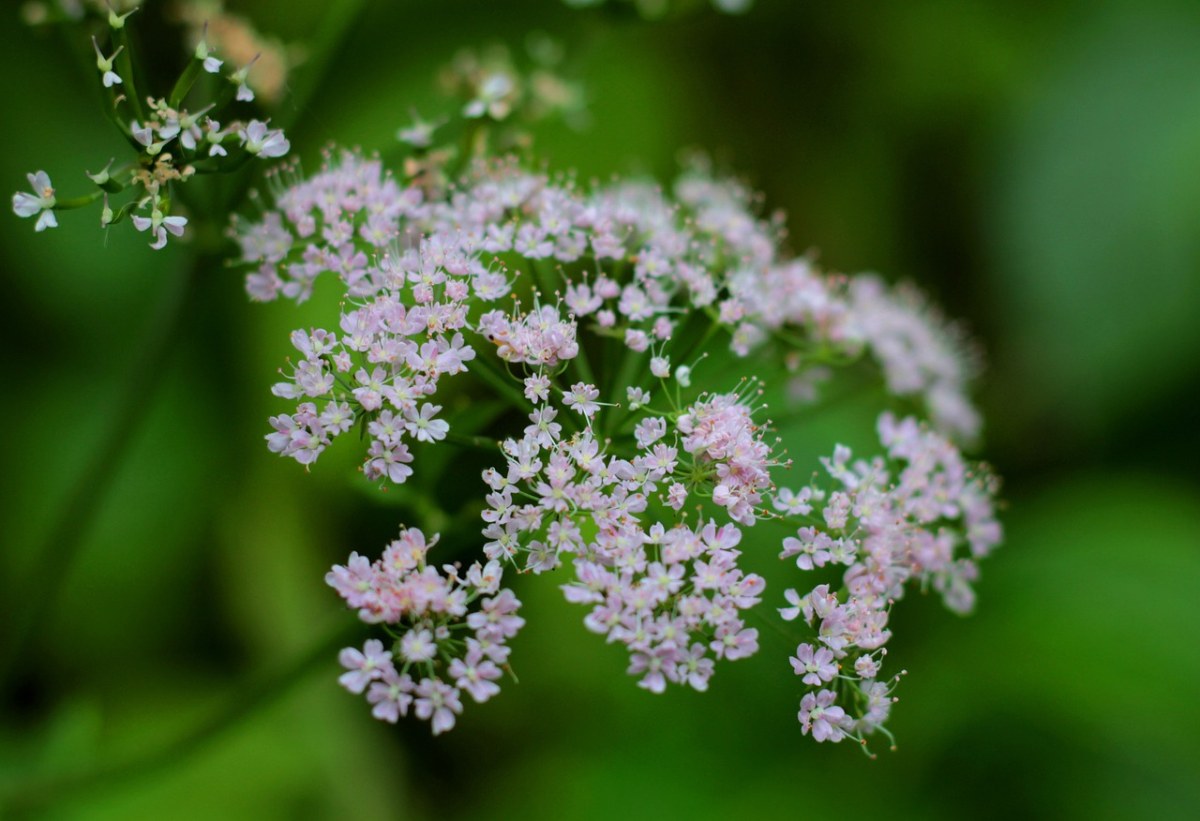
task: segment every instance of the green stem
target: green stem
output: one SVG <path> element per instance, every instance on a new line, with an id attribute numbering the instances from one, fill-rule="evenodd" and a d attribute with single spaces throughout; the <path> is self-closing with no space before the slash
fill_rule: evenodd
<path id="1" fill-rule="evenodd" d="M 186 316 L 185 306 L 202 269 L 212 261 L 199 255 L 190 268 L 182 269 L 168 284 L 145 333 L 136 360 L 127 371 L 129 377 L 120 394 L 119 403 L 101 442 L 70 491 L 65 505 L 41 548 L 34 555 L 32 569 L 20 586 L 21 597 L 10 605 L 11 640 L 0 654 L 0 687 L 10 685 L 15 666 L 27 655 L 37 627 L 53 609 L 62 586 L 120 466 L 122 456 L 152 403 L 148 401 L 161 378 Z"/>
<path id="2" fill-rule="evenodd" d="M 104 190 L 98 190 L 90 194 L 68 199 L 56 199 L 54 210 L 68 210 L 83 207 L 92 203 L 99 199 L 103 194 Z"/>
<path id="3" fill-rule="evenodd" d="M 136 119 L 145 122 L 145 113 L 144 104 L 137 90 L 131 56 L 131 45 L 127 27 L 122 27 L 113 31 L 113 41 L 120 50 L 116 57 L 116 62 L 125 92 Z"/>
<path id="4" fill-rule="evenodd" d="M 648 367 L 648 357 L 643 353 L 636 352 L 625 345 L 621 365 L 610 394 L 617 403 L 625 400 L 626 388 L 632 386 L 641 372 L 643 366 Z M 617 408 L 612 408 L 606 424 L 606 433 L 612 433 L 619 428 L 621 424 L 636 411 L 626 409 L 625 415 L 617 416 Z"/>
<path id="5" fill-rule="evenodd" d="M 124 758 L 102 763 L 92 769 L 49 776 L 16 785 L 0 800 L 13 814 L 30 812 L 46 805 L 102 788 L 108 788 L 151 775 L 167 767 L 172 767 L 199 752 L 226 732 L 282 696 L 314 670 L 329 664 L 338 649 L 354 641 L 363 626 L 356 621 L 334 631 L 306 652 L 271 671 L 252 677 L 236 689 L 223 706 L 205 721 L 182 735 L 156 748 L 140 750 Z"/>
<path id="6" fill-rule="evenodd" d="M 459 434 L 449 430 L 445 437 L 447 442 L 473 448 L 484 450 L 490 453 L 495 453 L 498 447 L 496 441 L 482 436 Z"/>
<path id="7" fill-rule="evenodd" d="M 578 375 L 583 382 L 594 386 L 598 385 L 587 355 L 583 338 L 577 338 L 578 354 L 571 362 Z"/>
<path id="8" fill-rule="evenodd" d="M 465 121 L 459 149 L 459 155 L 456 159 L 452 177 L 457 178 L 463 175 L 469 168 L 476 155 L 479 144 L 486 141 L 488 128 L 484 117 L 470 119 Z"/>
<path id="9" fill-rule="evenodd" d="M 532 405 L 522 392 L 516 388 L 508 375 L 503 373 L 483 355 L 477 355 L 472 364 L 478 366 L 470 369 L 482 379 L 501 393 L 505 399 L 517 409 L 526 414 L 532 411 Z"/>
<path id="10" fill-rule="evenodd" d="M 703 349 L 722 327 L 719 323 L 709 316 L 707 326 L 701 335 L 681 354 L 676 353 L 672 358 L 675 365 L 692 365 L 691 360 L 699 353 L 703 353 Z M 695 313 L 691 315 L 703 318 L 707 315 L 700 313 Z"/>
<path id="11" fill-rule="evenodd" d="M 199 76 L 202 68 L 202 61 L 193 57 L 183 71 L 174 86 L 168 99 L 169 107 L 178 110 L 181 104 Z"/>

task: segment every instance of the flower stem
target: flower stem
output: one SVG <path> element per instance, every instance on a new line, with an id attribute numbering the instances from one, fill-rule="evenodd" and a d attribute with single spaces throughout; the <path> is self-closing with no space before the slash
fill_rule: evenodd
<path id="1" fill-rule="evenodd" d="M 137 90 L 131 56 L 131 47 L 130 38 L 126 27 L 122 27 L 112 31 L 113 43 L 119 50 L 116 56 L 116 64 L 128 101 L 135 116 L 140 121 L 145 121 L 145 111 L 143 102 Z"/>
<path id="2" fill-rule="evenodd" d="M 476 366 L 470 370 L 500 392 L 507 401 L 515 408 L 525 413 L 529 413 L 533 405 L 513 383 L 510 376 L 504 373 L 483 355 L 478 355 L 472 362 Z"/>
<path id="3" fill-rule="evenodd" d="M 168 103 L 171 108 L 178 109 L 188 93 L 201 73 L 202 61 L 193 57 L 180 75 L 169 96 Z"/>
<path id="4" fill-rule="evenodd" d="M 637 383 L 638 378 L 643 370 L 643 366 L 648 367 L 643 357 L 624 346 L 620 366 L 609 394 L 615 401 L 620 402 L 625 396 L 627 388 Z M 635 412 L 628 409 L 620 418 L 616 414 L 617 408 L 612 408 L 613 412 L 608 418 L 604 432 L 611 434 L 617 430 L 624 421 Z"/>
<path id="5" fill-rule="evenodd" d="M 210 258 L 202 255 L 196 257 L 191 266 L 180 270 L 168 284 L 145 333 L 136 360 L 127 370 L 128 378 L 120 394 L 119 403 L 100 444 L 72 487 L 62 512 L 56 519 L 43 545 L 34 555 L 32 568 L 20 587 L 21 597 L 11 605 L 9 641 L 0 653 L 0 687 L 10 686 L 16 665 L 26 654 L 38 626 L 53 609 L 58 595 L 121 463 L 121 458 L 151 405 L 146 398 L 152 394 L 165 370 L 165 365 L 181 329 L 189 296 L 203 268 L 213 264 Z"/>
<path id="6" fill-rule="evenodd" d="M 497 452 L 498 446 L 496 441 L 482 436 L 459 434 L 452 431 L 448 431 L 445 438 L 447 442 L 477 449 L 492 453 Z"/>
<path id="7" fill-rule="evenodd" d="M 315 669 L 327 665 L 338 649 L 353 641 L 363 626 L 355 621 L 336 629 L 306 652 L 271 671 L 252 676 L 237 688 L 222 707 L 205 721 L 182 735 L 156 748 L 143 749 L 116 761 L 106 761 L 90 769 L 42 777 L 15 785 L 0 797 L 0 805 L 14 815 L 30 812 L 63 799 L 152 775 L 164 768 L 178 765 L 188 757 L 197 753 L 222 734 L 278 699 Z"/>
<path id="8" fill-rule="evenodd" d="M 57 199 L 54 206 L 54 210 L 69 210 L 83 207 L 92 203 L 99 199 L 106 192 L 99 190 L 89 194 L 67 199 Z"/>

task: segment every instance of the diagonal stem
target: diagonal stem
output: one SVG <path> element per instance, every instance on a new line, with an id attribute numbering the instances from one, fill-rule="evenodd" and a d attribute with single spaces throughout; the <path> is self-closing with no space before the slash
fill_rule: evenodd
<path id="1" fill-rule="evenodd" d="M 0 808 L 8 809 L 12 814 L 28 813 L 65 798 L 143 778 L 172 766 L 199 752 L 231 728 L 282 696 L 314 670 L 327 664 L 338 649 L 354 641 L 361 631 L 361 622 L 354 621 L 336 629 L 306 652 L 271 671 L 258 675 L 234 690 L 224 705 L 204 722 L 178 737 L 160 746 L 139 751 L 123 758 L 102 763 L 91 769 L 49 776 L 16 785 L 0 797 Z"/>
<path id="2" fill-rule="evenodd" d="M 69 493 L 61 514 L 57 517 L 45 541 L 33 556 L 33 567 L 20 586 L 20 597 L 11 610 L 9 641 L 0 653 L 0 687 L 11 685 L 16 665 L 25 657 L 38 625 L 53 609 L 62 586 L 121 464 L 122 458 L 152 403 L 146 400 L 157 388 L 182 327 L 190 294 L 199 278 L 198 272 L 212 261 L 201 254 L 189 266 L 179 270 L 169 282 L 155 310 L 119 397 L 119 403 L 99 446 L 88 461 Z"/>

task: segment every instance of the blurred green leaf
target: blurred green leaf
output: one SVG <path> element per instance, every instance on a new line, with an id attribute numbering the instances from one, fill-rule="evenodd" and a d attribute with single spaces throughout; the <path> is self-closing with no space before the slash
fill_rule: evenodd
<path id="1" fill-rule="evenodd" d="M 990 241 L 997 262 L 996 289 L 1003 295 L 1007 328 L 1006 386 L 1027 396 L 1024 401 L 1069 438 L 1097 437 L 1122 414 L 1152 402 L 1200 364 L 1200 325 L 1194 321 L 1200 298 L 1200 243 L 1195 223 L 1200 200 L 1200 45 L 1195 8 L 1129 5 L 1071 31 L 1044 79 L 1016 121 L 995 176 L 996 193 Z"/>

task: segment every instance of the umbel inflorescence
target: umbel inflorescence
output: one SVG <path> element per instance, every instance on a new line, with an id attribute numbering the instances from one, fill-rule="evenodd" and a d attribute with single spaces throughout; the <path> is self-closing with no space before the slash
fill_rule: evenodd
<path id="1" fill-rule="evenodd" d="M 344 292 L 341 313 L 325 327 L 293 332 L 297 357 L 273 392 L 296 406 L 271 419 L 270 450 L 310 466 L 337 437 L 358 429 L 366 443 L 361 472 L 379 484 L 402 484 L 421 471 L 415 443 L 483 447 L 495 455 L 481 482 L 480 558 L 468 567 L 430 562 L 433 536 L 409 527 L 374 561 L 356 554 L 328 574 L 327 582 L 385 637 L 342 652 L 343 686 L 366 695 L 376 717 L 392 722 L 411 711 L 441 732 L 453 727 L 465 693 L 479 703 L 495 695 L 510 654 L 507 642 L 523 625 L 516 596 L 502 585 L 504 571 L 555 575 L 566 600 L 581 606 L 584 628 L 626 648 L 637 685 L 659 694 L 671 684 L 705 690 L 718 665 L 759 651 L 758 630 L 746 621 L 766 598 L 764 579 L 740 567 L 742 552 L 770 550 L 795 567 L 794 585 L 772 599 L 783 619 L 806 626 L 789 664 L 803 688 L 797 713 L 803 731 L 824 742 L 884 733 L 897 676 L 884 670 L 891 607 L 911 588 L 932 589 L 956 612 L 971 609 L 977 564 L 1002 538 L 993 510 L 997 483 L 986 468 L 966 462 L 956 443 L 974 439 L 981 423 L 966 393 L 974 362 L 956 334 L 911 287 L 891 288 L 876 276 L 838 277 L 782 252 L 778 224 L 757 218 L 748 190 L 695 168 L 682 175 L 670 195 L 648 182 L 626 181 L 587 186 L 530 170 L 513 159 L 477 163 L 449 187 L 393 178 L 378 160 L 347 151 L 308 178 L 279 179 L 272 209 L 235 227 L 252 299 L 307 299 L 321 275 L 336 275 Z M 761 399 L 763 362 L 777 362 L 804 395 L 836 365 L 873 361 L 888 392 L 921 409 L 926 420 L 885 412 L 878 418 L 879 455 L 859 460 L 839 445 L 823 463 L 824 476 L 795 484 Z M 465 373 L 476 377 L 513 406 L 514 424 L 494 442 L 460 434 L 442 409 Z M 754 537 L 753 527 L 764 519 L 784 520 L 793 534 L 774 546 Z M 743 377 L 722 381 L 706 355 L 731 350 Z"/>
<path id="2" fill-rule="evenodd" d="M 36 218 L 36 232 L 58 226 L 56 213 L 101 203 L 99 223 L 104 230 L 128 218 L 134 229 L 149 235 L 151 249 L 164 249 L 170 236 L 183 237 L 189 220 L 176 206 L 185 197 L 184 186 L 196 177 L 237 172 L 251 158 L 273 159 L 286 155 L 291 145 L 282 132 L 257 119 L 230 119 L 226 112 L 256 99 L 248 78 L 257 56 L 236 70 L 219 57 L 207 38 L 207 24 L 196 32 L 195 43 L 181 72 L 168 92 L 160 96 L 145 94 L 139 86 L 126 20 L 140 8 L 133 3 L 129 11 L 119 15 L 109 4 L 102 33 L 107 43 L 91 37 L 106 115 L 130 148 L 129 160 L 119 164 L 114 157 L 98 172 L 86 174 L 93 184 L 89 193 L 66 199 L 60 198 L 45 170 L 27 175 L 31 191 L 14 193 L 11 204 L 17 217 Z M 114 200 L 125 196 L 123 204 Z"/>
<path id="3" fill-rule="evenodd" d="M 504 152 L 528 146 L 519 128 L 496 129 L 504 120 L 578 114 L 582 94 L 554 72 L 555 49 L 538 48 L 531 76 L 522 78 L 504 53 L 459 56 L 449 78 L 466 100 L 459 119 L 460 150 L 433 141 L 445 121 L 417 123 L 397 135 L 413 149 L 396 177 L 378 159 L 340 152 L 307 180 L 290 168 L 273 178 L 274 199 L 256 220 L 237 220 L 232 231 L 253 300 L 307 300 L 321 278 L 338 280 L 341 310 L 323 327 L 293 331 L 295 356 L 272 391 L 293 405 L 270 420 L 269 449 L 309 467 L 341 436 L 364 441 L 361 472 L 380 486 L 419 484 L 427 448 L 471 448 L 485 452 L 491 465 L 460 484 L 478 499 L 478 556 L 470 563 L 438 561 L 437 534 L 407 525 L 376 559 L 354 553 L 325 579 L 379 636 L 341 651 L 342 686 L 365 697 L 377 718 L 392 722 L 412 712 L 439 734 L 454 727 L 465 698 L 481 703 L 497 695 L 524 617 L 504 573 L 552 574 L 588 630 L 629 651 L 628 673 L 654 694 L 672 685 L 706 690 L 718 666 L 759 652 L 758 618 L 797 628 L 794 653 L 778 665 L 796 676 L 801 731 L 825 742 L 885 733 L 898 675 L 885 667 L 891 609 L 911 588 L 935 592 L 956 613 L 971 610 L 978 562 L 1000 542 L 993 475 L 958 450 L 978 437 L 981 422 L 966 392 L 976 361 L 958 333 L 912 287 L 891 287 L 875 275 L 837 276 L 783 250 L 780 222 L 760 219 L 748 189 L 692 166 L 668 192 L 644 180 L 585 185 L 537 171 Z M 217 56 L 199 22 L 187 63 L 164 97 L 139 94 L 123 15 L 109 10 L 93 50 L 107 114 L 130 147 L 131 161 L 91 175 L 92 193 L 60 200 L 46 172 L 28 175 L 32 191 L 13 195 L 13 211 L 44 231 L 63 210 L 102 201 L 101 226 L 129 220 L 157 249 L 185 231 L 189 180 L 289 152 L 288 140 L 262 120 L 230 120 L 226 107 L 250 102 L 249 61 L 234 71 Z M 870 369 L 888 397 L 876 425 L 880 449 L 864 459 L 833 443 L 820 471 L 792 473 L 763 397 L 769 393 L 812 405 L 835 367 Z M 510 407 L 484 432 L 448 412 L 453 399 L 483 390 Z M 743 566 L 744 554 L 777 553 L 792 581 L 768 599 L 765 579 Z M 775 540 L 754 527 L 765 520 L 786 525 L 789 535 Z"/>

